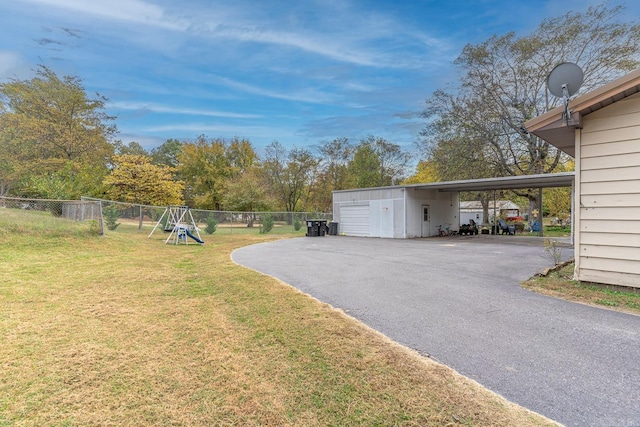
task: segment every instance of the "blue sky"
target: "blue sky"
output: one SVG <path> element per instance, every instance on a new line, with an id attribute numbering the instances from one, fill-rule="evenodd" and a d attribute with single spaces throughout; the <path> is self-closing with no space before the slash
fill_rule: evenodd
<path id="1" fill-rule="evenodd" d="M 125 144 L 135 140 L 149 150 L 170 138 L 189 140 L 203 134 L 213 138 L 248 137 L 261 154 L 263 148 L 275 139 L 287 147 L 315 148 L 319 143 L 343 136 L 356 141 L 369 135 L 381 136 L 411 151 L 424 122 L 418 116 L 426 98 L 435 90 L 456 83 L 456 71 L 452 64 L 466 43 L 477 44 L 494 35 L 513 31 L 522 35 L 532 31 L 545 18 L 583 9 L 600 1 L 580 0 L 450 0 L 379 1 L 349 0 L 250 1 L 240 0 L 17 0 L 0 2 L 0 80 L 32 78 L 36 64 L 44 64 L 60 75 L 80 76 L 89 95 L 97 92 L 109 98 L 107 113 L 117 116 L 118 136 Z M 640 15 L 640 2 L 627 1 L 627 15 L 634 19 Z M 612 6 L 624 2 L 612 0 Z"/>

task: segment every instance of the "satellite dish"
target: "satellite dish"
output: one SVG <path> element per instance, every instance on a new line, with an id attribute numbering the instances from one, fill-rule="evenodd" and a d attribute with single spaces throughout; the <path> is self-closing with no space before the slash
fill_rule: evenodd
<path id="1" fill-rule="evenodd" d="M 547 86 L 550 92 L 555 96 L 560 98 L 565 96 L 570 97 L 577 93 L 581 86 L 584 80 L 584 75 L 582 69 L 575 63 L 564 62 L 558 65 L 552 70 L 547 79 Z"/>
<path id="2" fill-rule="evenodd" d="M 578 92 L 584 80 L 584 75 L 582 69 L 575 63 L 564 62 L 559 64 L 552 70 L 547 79 L 547 86 L 552 95 L 563 99 L 564 109 L 564 117 L 568 127 L 571 120 L 571 113 L 568 108 L 569 98 Z"/>

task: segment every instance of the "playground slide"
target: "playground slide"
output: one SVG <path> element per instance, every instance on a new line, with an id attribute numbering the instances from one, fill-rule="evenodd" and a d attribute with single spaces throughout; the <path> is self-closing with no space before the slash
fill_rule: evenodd
<path id="1" fill-rule="evenodd" d="M 192 234 L 189 230 L 185 228 L 185 232 L 187 236 L 191 238 L 197 242 L 201 244 L 204 244 L 204 241 L 203 241 L 196 236 Z"/>

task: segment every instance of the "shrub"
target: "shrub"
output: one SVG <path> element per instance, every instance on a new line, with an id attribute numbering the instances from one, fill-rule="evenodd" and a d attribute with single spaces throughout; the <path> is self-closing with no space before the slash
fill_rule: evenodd
<path id="1" fill-rule="evenodd" d="M 274 221 L 272 216 L 269 212 L 263 216 L 261 223 L 260 230 L 260 234 L 264 234 L 269 232 L 273 229 Z"/>
<path id="2" fill-rule="evenodd" d="M 294 220 L 293 224 L 294 228 L 295 231 L 299 231 L 302 227 L 302 222 L 299 217 L 295 217 Z"/>
<path id="3" fill-rule="evenodd" d="M 544 248 L 547 253 L 554 263 L 554 265 L 558 265 L 561 261 L 562 257 L 562 247 L 559 246 L 557 240 L 545 239 L 544 242 Z"/>
<path id="4" fill-rule="evenodd" d="M 89 235 L 95 235 L 93 236 L 102 235 L 103 231 L 99 224 L 99 222 L 95 220 L 92 220 L 90 224 L 89 233 Z"/>
<path id="5" fill-rule="evenodd" d="M 110 205 L 103 210 L 104 218 L 106 225 L 109 230 L 115 230 L 121 224 L 116 222 L 119 217 L 119 213 L 117 209 L 114 205 Z"/>
<path id="6" fill-rule="evenodd" d="M 218 222 L 217 221 L 213 213 L 211 213 L 205 220 L 206 223 L 205 232 L 210 235 L 214 233 L 216 231 Z"/>

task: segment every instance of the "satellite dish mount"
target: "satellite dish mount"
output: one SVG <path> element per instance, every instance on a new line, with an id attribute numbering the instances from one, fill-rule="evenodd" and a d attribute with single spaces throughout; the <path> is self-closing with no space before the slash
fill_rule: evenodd
<path id="1" fill-rule="evenodd" d="M 572 125 L 571 112 L 569 109 L 569 99 L 578 92 L 584 80 L 584 75 L 582 70 L 576 63 L 564 62 L 559 64 L 552 70 L 547 79 L 547 86 L 550 92 L 555 96 L 562 99 L 564 107 L 564 116 L 567 126 Z"/>

